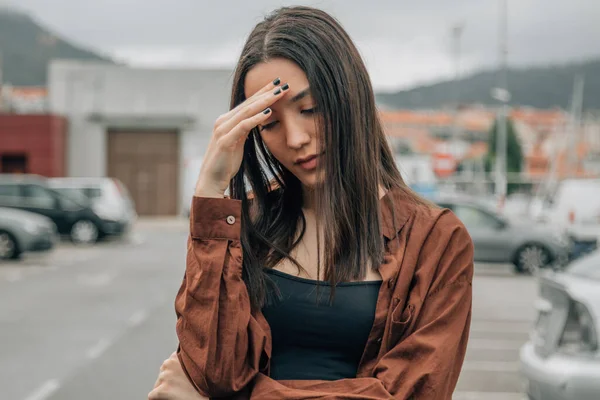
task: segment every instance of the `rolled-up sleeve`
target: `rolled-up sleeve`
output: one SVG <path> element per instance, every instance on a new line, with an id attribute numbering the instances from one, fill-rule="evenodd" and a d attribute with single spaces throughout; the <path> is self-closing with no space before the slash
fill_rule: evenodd
<path id="1" fill-rule="evenodd" d="M 245 283 L 242 279 L 242 250 L 240 241 L 241 223 L 241 200 L 193 197 L 192 203 L 185 274 L 175 300 L 175 309 L 177 317 L 176 329 L 179 341 L 178 356 L 185 372 L 201 394 L 208 397 L 226 397 L 244 389 L 267 364 L 270 356 L 270 346 L 264 324 L 259 323 L 251 311 L 250 301 Z"/>

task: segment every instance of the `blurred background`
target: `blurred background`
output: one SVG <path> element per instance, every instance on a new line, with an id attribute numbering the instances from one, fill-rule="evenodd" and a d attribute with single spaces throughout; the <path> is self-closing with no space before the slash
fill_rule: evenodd
<path id="1" fill-rule="evenodd" d="M 596 249 L 600 231 L 600 40 L 600 4 L 595 0 L 489 0 L 365 1 L 361 0 L 296 2 L 257 0 L 252 2 L 148 1 L 17 0 L 0 3 L 0 376 L 1 398 L 18 400 L 143 399 L 152 388 L 161 363 L 176 349 L 174 297 L 183 276 L 189 208 L 196 178 L 215 118 L 228 109 L 232 71 L 247 34 L 266 12 L 283 5 L 302 4 L 323 8 L 338 18 L 356 42 L 369 68 L 382 120 L 401 171 L 414 190 L 456 213 L 474 238 L 476 263 L 472 328 L 467 356 L 454 399 L 600 399 L 600 254 Z"/>

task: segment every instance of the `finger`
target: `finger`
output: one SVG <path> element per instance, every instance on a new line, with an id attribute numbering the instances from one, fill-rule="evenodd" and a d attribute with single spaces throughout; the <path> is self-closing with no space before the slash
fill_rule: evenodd
<path id="1" fill-rule="evenodd" d="M 267 110 L 262 111 L 255 115 L 251 117 L 239 122 L 228 134 L 224 136 L 220 139 L 222 145 L 226 148 L 231 148 L 235 147 L 237 143 L 241 140 L 245 140 L 250 131 L 255 127 L 263 122 L 267 120 L 272 112 L 270 108 L 265 109 Z"/>
<path id="2" fill-rule="evenodd" d="M 218 129 L 222 135 L 225 135 L 240 123 L 245 120 L 254 116 L 266 109 L 282 98 L 285 94 L 289 92 L 289 86 L 287 86 L 286 91 L 279 87 L 262 95 L 253 103 L 243 108 L 229 120 L 224 122 Z"/>
<path id="3" fill-rule="evenodd" d="M 271 90 L 273 90 L 278 86 L 279 86 L 281 82 L 279 78 L 277 78 L 266 85 L 258 91 L 241 103 L 231 110 L 220 117 L 219 120 L 222 120 L 221 123 L 232 118 L 236 114 L 243 108 L 253 103 L 258 100 L 261 95 Z"/>
<path id="4" fill-rule="evenodd" d="M 235 108 L 241 109 L 244 105 L 246 106 L 251 104 L 258 100 L 262 94 L 266 93 L 272 90 L 274 90 L 281 85 L 281 81 L 278 77 L 274 80 L 266 85 L 247 99 Z"/>

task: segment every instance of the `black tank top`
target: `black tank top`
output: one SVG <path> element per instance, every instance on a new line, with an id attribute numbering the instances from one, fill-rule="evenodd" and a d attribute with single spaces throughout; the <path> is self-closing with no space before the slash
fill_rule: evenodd
<path id="1" fill-rule="evenodd" d="M 317 282 L 273 270 L 266 271 L 279 289 L 281 298 L 272 302 L 263 308 L 263 313 L 271 328 L 272 340 L 271 378 L 278 380 L 335 380 L 356 377 L 358 366 L 374 321 L 375 312 L 381 281 L 351 282 L 336 285 L 334 302 L 330 306 L 329 301 L 331 286 L 326 282 L 319 282 L 319 301 L 317 305 Z"/>

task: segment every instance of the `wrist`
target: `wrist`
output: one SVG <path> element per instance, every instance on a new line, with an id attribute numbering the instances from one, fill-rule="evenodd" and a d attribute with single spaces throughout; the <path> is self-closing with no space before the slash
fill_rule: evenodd
<path id="1" fill-rule="evenodd" d="M 215 187 L 215 186 L 204 184 L 199 182 L 196 187 L 194 194 L 194 196 L 199 197 L 221 198 L 225 198 L 225 189 L 222 190 Z"/>

